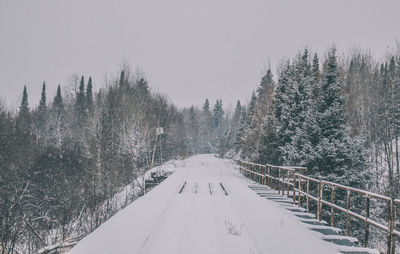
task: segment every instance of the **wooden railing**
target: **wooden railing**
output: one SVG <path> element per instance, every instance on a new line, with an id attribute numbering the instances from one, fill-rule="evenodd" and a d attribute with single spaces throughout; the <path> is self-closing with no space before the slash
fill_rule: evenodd
<path id="1" fill-rule="evenodd" d="M 335 227 L 335 212 L 340 211 L 346 215 L 345 225 L 346 235 L 350 235 L 350 217 L 354 217 L 365 224 L 364 246 L 368 248 L 370 232 L 369 226 L 371 225 L 386 232 L 387 238 L 387 254 L 395 254 L 395 242 L 397 237 L 400 237 L 400 232 L 396 227 L 396 212 L 397 208 L 400 204 L 400 199 L 392 199 L 386 196 L 343 185 L 306 176 L 307 169 L 303 167 L 285 166 L 277 166 L 266 164 L 259 164 L 243 161 L 238 161 L 238 163 L 241 173 L 259 183 L 266 185 L 284 195 L 286 194 L 288 198 L 292 198 L 294 203 L 301 207 L 305 201 L 304 207 L 310 213 L 310 200 L 316 203 L 316 215 L 318 220 L 322 220 L 323 205 L 330 207 L 330 225 Z M 387 211 L 387 223 L 378 222 L 370 217 L 370 208 L 371 200 L 382 202 L 386 203 Z M 365 209 L 362 214 L 355 212 L 351 204 L 351 196 L 358 195 L 359 198 L 363 198 L 365 203 Z M 345 194 L 345 200 L 340 200 L 344 206 L 339 205 L 336 194 L 340 191 Z M 328 201 L 323 195 L 328 191 Z"/>

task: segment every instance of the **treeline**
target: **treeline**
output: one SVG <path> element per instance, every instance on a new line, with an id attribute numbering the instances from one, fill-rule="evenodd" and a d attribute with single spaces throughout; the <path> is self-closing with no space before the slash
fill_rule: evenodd
<path id="1" fill-rule="evenodd" d="M 273 76 L 272 71 L 268 69 L 247 106 L 242 106 L 239 100 L 233 114 L 228 120 L 230 124 L 220 142 L 221 155 L 238 157 L 256 162 L 283 165 L 298 165 L 307 167 L 309 174 L 326 179 L 357 187 L 372 189 L 394 196 L 399 180 L 399 152 L 398 143 L 400 122 L 400 53 L 388 53 L 384 61 L 378 61 L 370 54 L 357 49 L 338 59 L 335 47 L 331 48 L 321 59 L 316 53 L 311 56 L 307 49 L 297 54 L 294 58 L 283 63 L 280 67 L 277 80 Z"/>
<path id="2" fill-rule="evenodd" d="M 266 163 L 278 165 L 295 165 L 308 167 L 307 175 L 386 195 L 392 198 L 399 198 L 400 189 L 399 154 L 400 116 L 400 51 L 388 53 L 382 61 L 378 61 L 372 56 L 359 50 L 354 50 L 338 59 L 335 47 L 331 49 L 321 58 L 316 54 L 310 55 L 307 49 L 281 65 L 276 80 L 273 76 L 271 70 L 267 70 L 247 106 L 242 106 L 239 100 L 232 116 L 227 120 L 229 127 L 220 140 L 219 152 L 221 156 L 243 159 L 259 163 Z M 387 223 L 388 205 L 374 201 L 370 206 L 370 216 L 383 224 Z M 370 243 L 374 248 L 385 249 L 386 234 L 372 227 Z M 353 219 L 350 224 L 350 233 L 364 243 L 365 224 Z M 353 197 L 351 201 L 353 205 L 352 209 L 361 214 L 365 214 L 365 200 L 361 197 Z M 345 193 L 336 193 L 336 204 L 345 207 Z M 344 218 L 338 214 L 335 219 L 336 225 L 343 228 L 346 222 Z M 322 216 L 328 220 L 329 212 Z"/>
<path id="3" fill-rule="evenodd" d="M 24 87 L 22 100 L 18 112 L 14 113 L 0 104 L 0 253 L 33 253 L 42 247 L 90 232 L 116 212 L 109 203 L 111 197 L 127 185 L 134 184 L 136 179 L 152 166 L 152 156 L 154 149 L 163 149 L 163 160 L 187 156 L 183 114 L 163 96 L 151 92 L 144 76 L 139 73 L 131 74 L 129 69 L 125 68 L 119 77 L 107 82 L 103 88 L 94 93 L 92 79 L 76 78 L 71 86 L 63 90 L 58 86 L 57 93 L 51 101 L 47 100 L 45 83 L 43 83 L 42 94 L 38 108 L 29 108 L 28 91 Z M 155 129 L 158 125 L 165 129 L 162 139 L 162 143 L 155 146 Z M 161 161 L 161 153 L 157 150 L 155 154 L 155 163 Z M 130 202 L 135 198 L 132 193 L 125 202 Z"/>

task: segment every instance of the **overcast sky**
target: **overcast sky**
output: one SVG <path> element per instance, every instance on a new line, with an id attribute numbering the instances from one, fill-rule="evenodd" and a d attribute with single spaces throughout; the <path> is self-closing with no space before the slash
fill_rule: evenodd
<path id="1" fill-rule="evenodd" d="M 178 106 L 200 105 L 207 96 L 213 104 L 218 97 L 228 106 L 238 99 L 247 100 L 252 90 L 258 86 L 264 67 L 271 63 L 273 71 L 284 55 L 290 57 L 305 46 L 322 53 L 334 42 L 342 53 L 354 45 L 366 48 L 379 57 L 400 38 L 400 1 L 369 0 L 244 0 L 240 1 L 234 0 L 84 0 L 0 0 L 0 97 L 6 100 L 8 104 L 18 105 L 23 86 L 27 85 L 31 106 L 38 103 L 42 82 L 46 80 L 48 97 L 53 97 L 58 83 L 66 85 L 69 77 L 74 73 L 93 77 L 96 88 L 102 87 L 105 75 L 115 75 L 123 58 L 133 67 L 140 66 L 149 79 L 152 89 L 167 95 Z"/>

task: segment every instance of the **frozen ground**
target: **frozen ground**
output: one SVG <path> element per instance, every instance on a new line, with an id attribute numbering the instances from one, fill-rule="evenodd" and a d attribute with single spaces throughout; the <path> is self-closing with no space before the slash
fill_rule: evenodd
<path id="1" fill-rule="evenodd" d="M 249 181 L 243 177 L 229 160 L 220 159 L 210 155 L 197 155 L 189 159 L 161 184 L 114 216 L 89 235 L 79 242 L 69 253 L 73 254 L 104 253 L 201 253 L 213 254 L 230 253 L 251 254 L 265 253 L 302 254 L 322 253 L 327 254 L 339 252 L 334 246 L 320 239 L 316 233 L 310 230 L 293 215 L 281 208 L 274 202 L 260 197 L 255 192 L 248 188 Z M 225 187 L 228 196 L 221 187 L 220 182 Z"/>

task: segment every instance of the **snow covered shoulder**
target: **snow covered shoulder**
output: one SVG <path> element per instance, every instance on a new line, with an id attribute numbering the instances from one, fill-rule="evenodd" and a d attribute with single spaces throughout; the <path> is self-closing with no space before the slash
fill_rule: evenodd
<path id="1" fill-rule="evenodd" d="M 282 209 L 272 201 L 264 199 L 248 188 L 249 180 L 243 178 L 231 161 L 217 158 L 212 155 L 197 155 L 185 160 L 182 167 L 177 168 L 175 172 L 162 183 L 118 213 L 78 243 L 70 252 L 71 254 L 84 253 L 200 253 L 288 253 L 308 253 L 339 253 L 335 247 L 319 238 L 315 232 L 309 230 L 291 214 L 287 211 Z"/>

